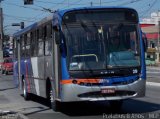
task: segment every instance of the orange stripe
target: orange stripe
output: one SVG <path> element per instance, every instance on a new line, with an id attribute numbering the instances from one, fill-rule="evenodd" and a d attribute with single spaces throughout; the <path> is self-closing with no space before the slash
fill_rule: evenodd
<path id="1" fill-rule="evenodd" d="M 72 82 L 72 80 L 68 79 L 70 80 L 63 80 L 62 79 L 61 84 L 71 84 Z"/>
<path id="2" fill-rule="evenodd" d="M 101 79 L 69 79 L 67 80 L 63 80 L 62 79 L 61 84 L 72 84 L 72 81 L 75 80 L 76 80 L 78 84 L 81 83 L 99 83 L 99 80 Z"/>

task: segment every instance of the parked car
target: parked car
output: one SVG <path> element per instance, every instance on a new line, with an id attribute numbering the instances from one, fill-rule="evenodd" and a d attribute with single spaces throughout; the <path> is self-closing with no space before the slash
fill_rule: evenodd
<path id="1" fill-rule="evenodd" d="M 13 61 L 11 57 L 7 57 L 9 58 L 4 58 L 4 60 L 1 64 L 1 70 L 2 74 L 6 74 L 6 75 L 10 73 L 13 73 Z"/>

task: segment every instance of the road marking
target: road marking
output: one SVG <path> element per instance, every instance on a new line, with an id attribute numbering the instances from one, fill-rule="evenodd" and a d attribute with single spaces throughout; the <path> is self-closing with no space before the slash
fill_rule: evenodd
<path id="1" fill-rule="evenodd" d="M 146 82 L 147 85 L 154 86 L 160 86 L 160 83 L 152 82 Z"/>

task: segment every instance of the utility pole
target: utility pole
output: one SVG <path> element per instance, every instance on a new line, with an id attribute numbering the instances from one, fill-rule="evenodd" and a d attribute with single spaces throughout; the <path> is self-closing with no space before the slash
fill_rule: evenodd
<path id="1" fill-rule="evenodd" d="M 158 22 L 158 57 L 160 63 L 160 19 Z"/>
<path id="2" fill-rule="evenodd" d="M 69 0 L 68 1 L 68 9 L 69 7 Z"/>
<path id="3" fill-rule="evenodd" d="M 100 7 L 101 5 L 101 0 L 100 1 Z"/>
<path id="4" fill-rule="evenodd" d="M 18 79 L 18 83 L 20 83 L 16 85 L 19 85 L 19 88 L 22 89 L 22 85 L 21 74 L 20 76 L 21 72 L 21 62 L 20 64 L 21 59 L 20 54 L 21 54 L 20 45 L 20 39 L 17 40 L 18 42 L 17 41 L 18 45 L 18 73 L 19 71 Z M 21 29 L 25 28 L 24 27 L 24 22 L 19 22 L 21 23 L 12 23 L 12 26 L 20 26 Z"/>
<path id="5" fill-rule="evenodd" d="M 92 8 L 93 5 L 93 2 L 90 3 Z"/>
<path id="6" fill-rule="evenodd" d="M 4 0 L 0 0 L 0 61 L 4 60 L 3 59 L 3 11 L 1 7 L 1 2 Z"/>

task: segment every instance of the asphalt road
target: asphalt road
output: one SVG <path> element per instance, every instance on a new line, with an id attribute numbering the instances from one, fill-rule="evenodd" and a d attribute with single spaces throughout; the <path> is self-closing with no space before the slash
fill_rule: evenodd
<path id="1" fill-rule="evenodd" d="M 108 103 L 106 102 L 91 102 L 75 103 L 63 104 L 63 110 L 62 108 L 60 112 L 55 112 L 50 109 L 47 104 L 45 99 L 37 96 L 32 95 L 32 100 L 28 101 L 24 101 L 23 97 L 22 92 L 14 86 L 14 83 L 12 79 L 12 75 L 7 76 L 1 75 L 0 76 L 0 110 L 7 111 L 11 111 L 18 112 L 23 114 L 27 117 L 25 118 L 34 119 L 71 119 L 102 119 L 106 118 L 107 119 L 112 118 L 116 119 L 123 118 L 141 119 L 146 118 L 159 119 L 160 117 L 160 86 L 151 85 L 147 85 L 146 88 L 146 96 L 142 98 L 133 99 L 125 100 L 121 111 L 115 111 L 114 109 L 110 108 Z M 160 79 L 159 76 L 160 75 L 159 70 L 154 71 L 152 71 L 156 69 L 150 69 L 146 71 L 152 73 L 148 73 L 148 77 L 149 77 L 147 81 L 152 82 L 159 82 Z M 158 73 L 154 73 L 152 72 L 157 72 Z"/>
<path id="2" fill-rule="evenodd" d="M 155 82 L 160 83 L 160 67 L 154 67 L 151 66 L 147 67 L 147 81 L 150 82 Z"/>
<path id="3" fill-rule="evenodd" d="M 159 119 L 160 117 L 160 95 L 159 97 L 160 88 L 156 86 L 147 86 L 146 92 L 146 96 L 144 98 L 132 99 L 126 100 L 124 103 L 121 111 L 114 111 L 114 109 L 110 108 L 108 104 L 105 102 L 100 102 L 96 103 L 92 102 L 74 103 L 72 103 L 67 106 L 65 106 L 65 109 L 62 109 L 61 112 L 51 112 L 51 110 L 48 110 L 41 112 L 29 114 L 27 116 L 31 119 L 37 119 L 35 118 L 42 119 L 51 119 L 55 118 L 62 119 L 70 118 L 79 119 L 95 119 L 112 118 L 116 119 L 123 118 L 131 118 L 135 119 L 142 118 L 148 119 L 150 118 Z"/>

